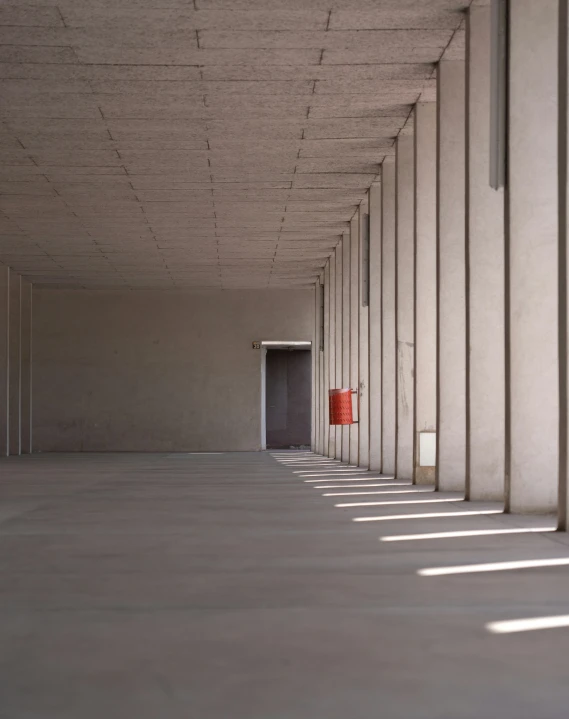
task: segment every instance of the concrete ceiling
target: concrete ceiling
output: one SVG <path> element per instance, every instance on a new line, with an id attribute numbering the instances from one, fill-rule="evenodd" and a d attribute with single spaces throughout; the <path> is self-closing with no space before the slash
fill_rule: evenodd
<path id="1" fill-rule="evenodd" d="M 75 287 L 230 288 L 303 287 L 312 285 L 372 182 L 419 97 L 433 99 L 435 65 L 451 41 L 461 52 L 463 13 L 471 0 L 58 0 L 0 3 L 0 260 L 38 284 Z"/>

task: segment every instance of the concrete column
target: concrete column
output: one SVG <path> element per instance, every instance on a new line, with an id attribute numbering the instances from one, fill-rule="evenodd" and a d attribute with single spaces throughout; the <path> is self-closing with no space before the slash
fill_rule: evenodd
<path id="1" fill-rule="evenodd" d="M 312 379 L 312 435 L 311 448 L 313 452 L 319 452 L 319 434 L 318 430 L 319 420 L 319 365 L 318 361 L 319 349 L 320 315 L 320 287 L 319 282 L 316 282 L 314 296 L 314 327 L 313 332 L 312 355 L 313 376 Z"/>
<path id="2" fill-rule="evenodd" d="M 559 464 L 559 529 L 567 531 L 569 527 L 569 249 L 568 245 L 569 229 L 569 51 L 569 0 L 559 0 L 559 20 L 560 24 L 559 43 L 559 105 L 558 109 L 559 139 L 558 157 L 559 167 L 559 258 L 560 262 L 559 285 L 559 342 L 560 386 L 559 399 L 560 403 Z"/>
<path id="3" fill-rule="evenodd" d="M 349 234 L 345 234 L 343 238 L 342 247 L 342 305 L 343 307 L 342 318 L 342 388 L 350 388 L 350 251 L 351 247 Z M 342 446 L 341 459 L 345 462 L 349 462 L 350 442 L 350 426 L 344 426 L 342 434 Z"/>
<path id="4" fill-rule="evenodd" d="M 336 280 L 336 251 L 335 249 L 330 258 L 329 265 L 329 334 L 329 349 L 328 358 L 329 364 L 328 385 L 328 389 L 334 388 L 336 383 Z M 336 436 L 336 426 L 329 426 L 327 455 L 332 458 L 335 458 Z"/>
<path id="5" fill-rule="evenodd" d="M 324 346 L 324 321 L 322 319 L 320 341 L 320 346 L 318 358 L 319 368 L 319 425 L 319 454 L 325 454 L 324 446 L 326 446 L 325 441 L 327 402 L 324 372 L 325 357 Z M 324 319 L 324 309 L 326 289 L 324 285 L 324 269 L 319 279 L 322 287 L 321 299 L 322 305 L 322 314 Z"/>
<path id="6" fill-rule="evenodd" d="M 490 168 L 490 89 L 491 7 L 472 6 L 467 17 L 466 172 L 466 312 L 467 319 L 466 394 L 466 498 L 474 500 L 503 500 L 505 484 L 505 287 L 504 246 L 504 194 L 502 189 L 494 190 L 489 186 Z"/>
<path id="7" fill-rule="evenodd" d="M 359 219 L 357 211 L 350 223 L 350 388 L 359 389 L 359 301 L 360 297 L 359 288 Z M 350 428 L 350 447 L 349 460 L 351 464 L 359 464 L 359 424 L 353 424 Z M 358 410 L 358 403 L 354 399 L 354 419 L 359 421 Z"/>
<path id="8" fill-rule="evenodd" d="M 436 484 L 439 490 L 465 490 L 466 472 L 466 320 L 465 297 L 465 63 L 461 61 L 443 61 L 438 68 L 438 146 L 437 191 L 438 237 L 437 241 L 438 287 L 437 403 L 438 407 Z"/>
<path id="9" fill-rule="evenodd" d="M 436 379 L 437 315 L 437 248 L 436 195 L 437 113 L 436 103 L 418 103 L 415 109 L 415 262 L 414 305 L 415 315 L 414 364 L 415 372 L 414 397 L 414 484 L 427 484 L 435 482 L 437 401 Z"/>
<path id="10" fill-rule="evenodd" d="M 382 196 L 380 184 L 372 184 L 369 193 L 370 234 L 370 273 L 369 332 L 369 390 L 370 438 L 369 465 L 370 469 L 380 471 L 382 467 L 382 345 L 381 341 L 382 325 L 381 319 L 382 269 L 381 247 L 382 243 L 381 231 L 382 217 Z"/>
<path id="11" fill-rule="evenodd" d="M 336 332 L 336 344 L 335 351 L 336 363 L 334 388 L 342 388 L 343 336 L 343 320 L 342 316 L 343 312 L 342 304 L 343 294 L 343 271 L 342 267 L 343 253 L 342 240 L 339 244 L 336 248 L 335 257 L 336 262 L 335 277 L 336 286 L 335 299 L 335 306 L 336 318 L 335 322 Z M 335 458 L 341 460 L 343 431 L 343 427 L 339 424 L 335 429 Z"/>
<path id="12" fill-rule="evenodd" d="M 10 271 L 8 267 L 0 264 L 0 456 L 7 456 L 9 452 L 9 341 L 10 324 L 9 319 L 10 295 Z"/>
<path id="13" fill-rule="evenodd" d="M 312 374 L 311 410 L 311 450 L 316 452 L 316 418 L 317 414 L 316 407 L 317 400 L 316 381 L 315 350 L 315 344 L 317 336 L 317 295 L 318 297 L 317 287 L 315 286 L 313 311 L 314 309 L 313 329 L 312 352 L 311 351 Z"/>
<path id="14" fill-rule="evenodd" d="M 397 368 L 396 372 L 397 404 L 396 472 L 399 479 L 409 479 L 413 478 L 414 412 L 413 406 L 414 382 L 414 197 L 414 138 L 412 134 L 399 135 L 396 148 L 396 326 Z"/>
<path id="15" fill-rule="evenodd" d="M 381 364 L 382 380 L 382 473 L 395 474 L 396 446 L 396 301 L 396 277 L 395 186 L 395 165 L 394 158 L 390 157 L 384 160 L 382 167 L 382 228 L 381 232 L 382 274 L 382 305 L 381 314 L 382 360 Z"/>
<path id="16" fill-rule="evenodd" d="M 22 282 L 20 276 L 11 271 L 10 284 L 10 311 L 9 315 L 10 329 L 9 376 L 9 422 L 10 426 L 9 441 L 9 451 L 11 455 L 21 455 L 21 386 L 22 382 L 21 369 L 21 286 Z"/>
<path id="17" fill-rule="evenodd" d="M 558 159 L 557 155 L 558 91 L 558 0 L 517 0 L 509 5 L 509 94 L 508 163 L 506 223 L 506 279 L 509 295 L 507 299 L 506 372 L 507 391 L 506 428 L 506 510 L 513 512 L 556 511 L 558 498 L 558 429 L 559 409 L 558 386 Z"/>
<path id="18" fill-rule="evenodd" d="M 328 455 L 330 430 L 329 417 L 329 408 L 328 391 L 330 387 L 330 375 L 329 371 L 330 365 L 329 357 L 330 349 L 330 272 L 331 260 L 329 259 L 326 264 L 324 273 L 324 348 L 322 362 L 322 380 L 323 422 L 322 455 Z"/>
<path id="19" fill-rule="evenodd" d="M 359 465 L 365 468 L 369 467 L 369 343 L 369 306 L 363 304 L 364 279 L 362 274 L 366 269 L 363 263 L 364 258 L 363 243 L 365 239 L 365 231 L 364 224 L 367 220 L 369 206 L 367 196 L 360 205 L 358 213 L 359 219 L 359 253 L 360 257 L 359 268 L 360 279 L 359 284 L 359 392 L 360 403 L 359 424 Z"/>
<path id="20" fill-rule="evenodd" d="M 27 454 L 32 453 L 32 327 L 32 286 L 30 282 L 22 280 L 21 305 L 21 435 L 22 439 L 21 444 L 22 453 Z"/>

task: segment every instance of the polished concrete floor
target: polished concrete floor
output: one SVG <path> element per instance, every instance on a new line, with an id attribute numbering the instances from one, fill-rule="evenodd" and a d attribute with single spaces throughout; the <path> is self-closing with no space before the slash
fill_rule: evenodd
<path id="1" fill-rule="evenodd" d="M 305 453 L 280 452 L 259 454 L 159 455 L 45 455 L 0 461 L 0 719 L 384 719 L 566 719 L 569 714 L 569 628 L 506 634 L 491 633 L 488 623 L 519 618 L 569 614 L 569 565 L 434 576 L 419 575 L 422 569 L 497 562 L 569 558 L 567 535 L 545 531 L 554 524 L 553 518 L 480 514 L 453 516 L 456 511 L 495 511 L 497 506 L 462 502 L 457 495 L 433 495 Z M 507 529 L 543 529 L 539 532 L 415 538 L 402 541 L 379 541 L 388 536 Z"/>

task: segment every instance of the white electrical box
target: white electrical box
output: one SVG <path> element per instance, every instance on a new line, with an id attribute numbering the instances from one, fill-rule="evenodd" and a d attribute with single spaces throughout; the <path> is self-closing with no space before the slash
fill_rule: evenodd
<path id="1" fill-rule="evenodd" d="M 419 466 L 426 467 L 432 467 L 436 466 L 436 432 L 419 432 Z"/>

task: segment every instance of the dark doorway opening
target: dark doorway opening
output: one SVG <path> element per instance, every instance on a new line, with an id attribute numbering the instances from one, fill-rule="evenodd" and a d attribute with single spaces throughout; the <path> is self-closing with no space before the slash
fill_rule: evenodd
<path id="1" fill-rule="evenodd" d="M 270 449 L 310 448 L 311 440 L 311 351 L 304 349 L 267 349 L 266 358 L 266 447 Z"/>

